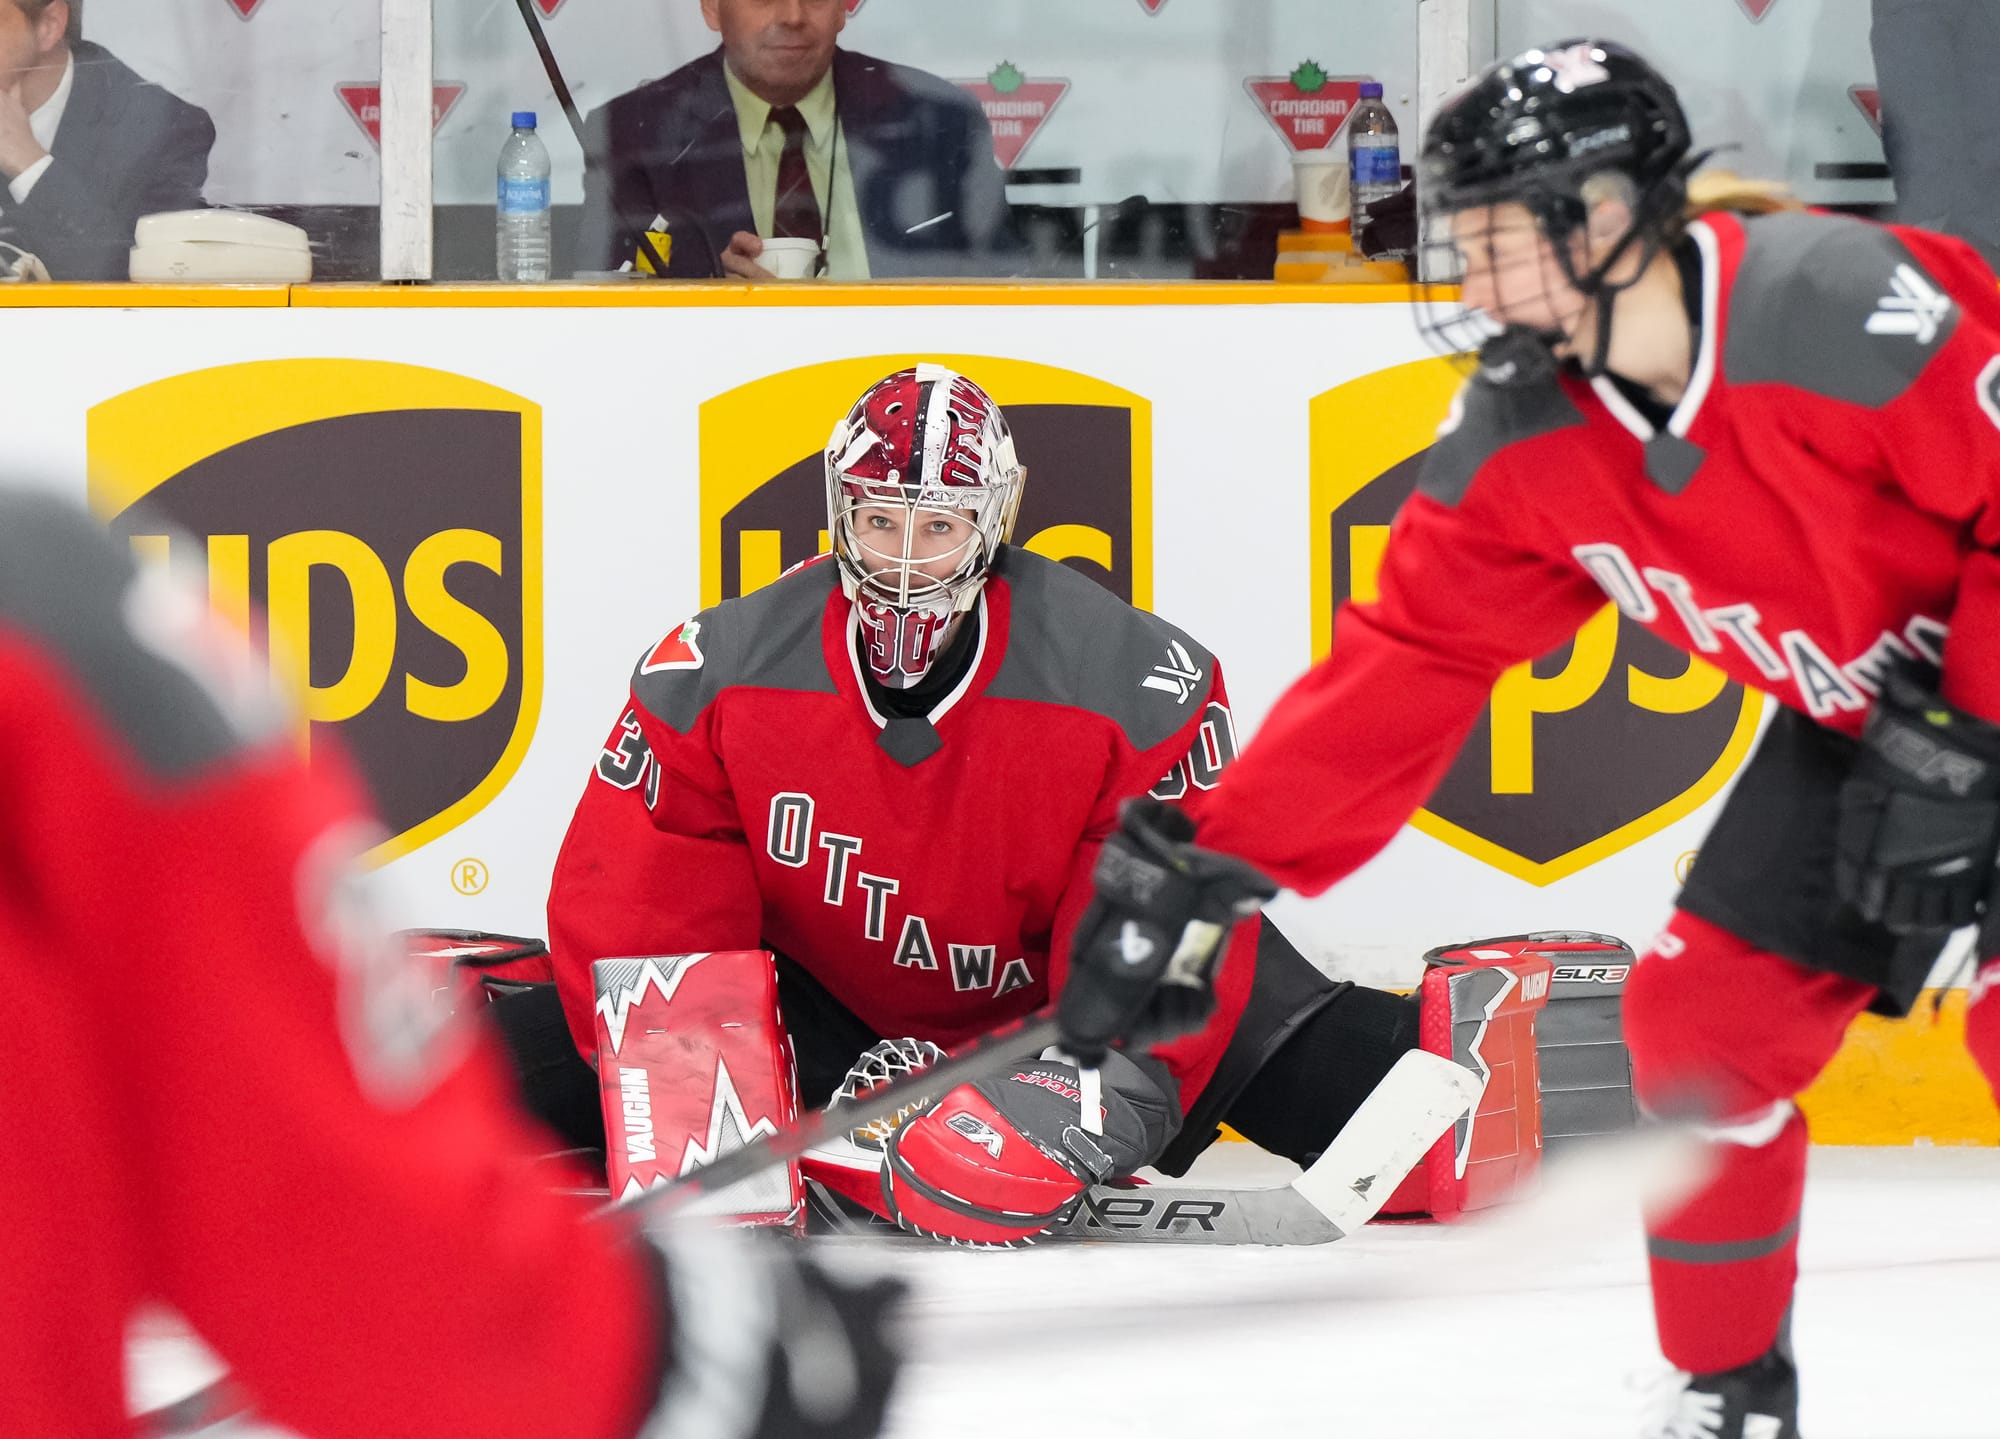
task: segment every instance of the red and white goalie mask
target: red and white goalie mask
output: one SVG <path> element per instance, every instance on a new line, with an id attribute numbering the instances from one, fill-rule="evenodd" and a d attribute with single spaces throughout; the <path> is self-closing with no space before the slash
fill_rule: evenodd
<path id="1" fill-rule="evenodd" d="M 871 671 L 882 684 L 900 688 L 914 684 L 929 670 L 959 616 L 973 607 L 996 553 L 1012 531 L 1024 477 L 1007 423 L 994 401 L 974 382 L 945 367 L 926 363 L 891 375 L 872 386 L 835 427 L 825 453 L 831 545 L 862 630 Z"/>

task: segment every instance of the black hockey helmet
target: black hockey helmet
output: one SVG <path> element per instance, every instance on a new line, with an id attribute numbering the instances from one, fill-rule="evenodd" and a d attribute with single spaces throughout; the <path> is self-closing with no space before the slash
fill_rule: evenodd
<path id="1" fill-rule="evenodd" d="M 1673 187 L 1676 209 L 1691 134 L 1675 88 L 1645 60 L 1615 42 L 1576 38 L 1490 65 L 1472 85 L 1444 105 L 1433 118 L 1422 149 L 1418 183 L 1428 206 L 1443 211 L 1514 200 L 1539 210 L 1538 200 L 1552 194 L 1573 194 L 1584 178 L 1612 169 L 1627 174 L 1643 197 L 1663 186 Z"/>
<path id="2" fill-rule="evenodd" d="M 1418 194 L 1423 214 L 1424 273 L 1447 283 L 1456 275 L 1457 255 L 1442 221 L 1456 211 L 1514 202 L 1528 209 L 1551 240 L 1569 280 L 1586 298 L 1609 295 L 1607 277 L 1620 259 L 1636 248 L 1643 261 L 1663 244 L 1684 203 L 1691 141 L 1687 120 L 1673 85 L 1644 59 L 1615 42 L 1581 37 L 1524 52 L 1491 65 L 1432 117 L 1418 161 Z M 1574 265 L 1567 240 L 1586 220 L 1585 182 L 1610 171 L 1629 179 L 1632 222 L 1624 237 L 1587 272 Z M 1457 307 L 1428 305 L 1422 328 L 1443 350 L 1464 351 L 1501 338 L 1498 327 Z M 1524 337 L 1546 346 L 1560 336 L 1512 334 L 1499 348 L 1518 359 Z M 1599 326 L 1595 356 L 1583 362 L 1587 373 L 1602 369 L 1609 324 Z"/>

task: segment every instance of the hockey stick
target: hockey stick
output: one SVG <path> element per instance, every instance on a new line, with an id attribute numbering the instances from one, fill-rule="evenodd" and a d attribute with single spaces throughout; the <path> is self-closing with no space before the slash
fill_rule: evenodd
<path id="1" fill-rule="evenodd" d="M 1440 1056 L 1413 1050 L 1399 1060 L 1316 1162 L 1288 1184 L 1259 1189 L 1167 1185 L 1091 1187 L 1076 1214 L 1041 1237 L 1063 1240 L 1201 1244 L 1318 1245 L 1346 1238 L 1372 1218 L 1437 1138 L 1478 1101 L 1482 1083 L 1470 1070 Z M 952 1058 L 827 1110 L 816 1111 L 800 1126 L 735 1150 L 688 1177 L 607 1207 L 604 1212 L 675 1206 L 753 1176 L 769 1165 L 789 1160 L 834 1135 L 889 1118 L 924 1093 L 943 1092 L 1054 1041 L 1054 1021 L 1035 1014 L 988 1034 Z M 134 1419 L 142 1439 L 192 1434 L 247 1413 L 252 1403 L 228 1375 L 193 1393 Z"/>
<path id="2" fill-rule="evenodd" d="M 1542 1289 L 1541 1256 L 1627 1224 L 1636 1210 L 1670 1211 L 1713 1177 L 1713 1151 L 1690 1126 L 1669 1126 L 1588 1139 L 1548 1162 L 1532 1194 L 1451 1226 L 1461 1238 L 1450 1245 L 1409 1247 L 1390 1270 L 1377 1265 L 1309 1272 L 1297 1286 L 1175 1300 L 1156 1296 L 1144 1304 L 1080 1305 L 1073 1296 L 1045 1317 L 1062 1322 L 1000 1325 L 977 1319 L 963 1335 L 939 1332 L 940 1315 L 926 1316 L 925 1335 L 939 1352 L 960 1357 L 975 1352 L 982 1362 L 1071 1342 L 1083 1328 L 1099 1339 L 1131 1333 L 1157 1341 L 1181 1328 L 1197 1332 L 1310 1315 L 1313 1311 L 1373 1303 L 1403 1303 L 1418 1295 L 1433 1299 Z M 206 1388 L 135 1418 L 139 1439 L 171 1439 L 244 1415 L 249 1406 L 227 1375 Z M 1370 1193 L 1388 1194 L 1396 1182 L 1385 1165 Z M 1155 1186 L 1163 1195 L 1230 1193 L 1189 1187 Z M 1324 1158 L 1307 1173 L 1333 1174 Z"/>
<path id="3" fill-rule="evenodd" d="M 1317 1245 L 1344 1239 L 1372 1219 L 1441 1134 L 1477 1103 L 1483 1085 L 1477 1075 L 1452 1061 L 1422 1050 L 1404 1054 L 1315 1162 L 1288 1184 L 1259 1190 L 1166 1185 L 1092 1187 L 1074 1216 L 1051 1229 L 1048 1237 L 1106 1241 L 1216 1244 Z"/>
<path id="4" fill-rule="evenodd" d="M 1479 1100 L 1481 1081 L 1469 1069 L 1429 1052 L 1413 1051 L 1400 1058 L 1317 1160 L 1288 1184 L 1262 1188 L 1134 1183 L 1095 1184 L 1084 1191 L 1078 1211 L 1028 1242 L 1089 1241 L 1226 1245 L 1319 1245 L 1350 1236 L 1373 1217 L 1438 1138 Z M 824 1192 L 818 1213 L 831 1221 L 834 1234 L 875 1238 L 905 1235 L 879 1214 L 855 1215 L 852 1206 Z M 872 1173 L 871 1159 L 861 1149 L 838 1147 L 818 1157 L 856 1170 Z"/>
<path id="5" fill-rule="evenodd" d="M 516 0 L 517 6 L 559 105 L 580 147 L 586 170 L 603 170 L 603 165 L 593 154 L 585 125 L 532 0 Z M 658 276 L 667 274 L 667 258 L 648 227 L 637 228 L 638 245 L 645 248 Z M 708 250 L 714 268 L 720 269 L 720 262 L 705 231 L 696 228 Z M 610 178 L 605 176 L 606 195 L 615 194 Z M 629 216 L 620 215 L 621 220 L 629 224 Z"/>
<path id="6" fill-rule="evenodd" d="M 795 1158 L 836 1133 L 891 1118 L 925 1094 L 946 1092 L 1057 1043 L 1059 1033 L 1052 1009 L 1045 1008 L 1000 1026 L 972 1040 L 951 1057 L 927 1069 L 881 1085 L 831 1110 L 813 1111 L 795 1128 L 765 1135 L 678 1180 L 605 1206 L 600 1216 L 656 1210 L 661 1216 Z M 196 1433 L 248 1413 L 254 1402 L 228 1374 L 178 1400 L 134 1416 L 131 1425 L 140 1439 L 160 1439 Z"/>
<path id="7" fill-rule="evenodd" d="M 540 20 L 533 9 L 533 0 L 517 0 L 517 6 L 545 72 L 550 81 L 555 97 L 579 143 L 584 144 L 584 123 Z"/>

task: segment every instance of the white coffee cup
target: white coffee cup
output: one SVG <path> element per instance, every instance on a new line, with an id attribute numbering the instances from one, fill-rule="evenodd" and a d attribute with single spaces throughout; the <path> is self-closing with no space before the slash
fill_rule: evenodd
<path id="1" fill-rule="evenodd" d="M 776 278 L 793 280 L 811 278 L 815 272 L 820 251 L 820 244 L 813 239 L 801 237 L 778 237 L 763 240 L 761 254 L 758 262 Z"/>
<path id="2" fill-rule="evenodd" d="M 1292 156 L 1298 209 L 1301 220 L 1308 223 L 1308 228 L 1326 228 L 1350 219 L 1349 175 L 1345 146 L 1297 152 Z"/>

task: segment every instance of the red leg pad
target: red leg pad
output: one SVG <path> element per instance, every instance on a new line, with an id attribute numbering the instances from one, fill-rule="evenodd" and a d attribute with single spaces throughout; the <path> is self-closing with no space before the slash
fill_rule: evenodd
<path id="1" fill-rule="evenodd" d="M 1542 1151 L 1535 1017 L 1546 1005 L 1554 966 L 1526 936 L 1437 950 L 1426 956 L 1427 969 L 1420 989 L 1419 1047 L 1467 1066 L 1482 1076 L 1486 1085 L 1476 1109 L 1439 1139 L 1384 1207 L 1390 1213 L 1427 1213 L 1443 1221 L 1499 1202 L 1536 1171 Z"/>

